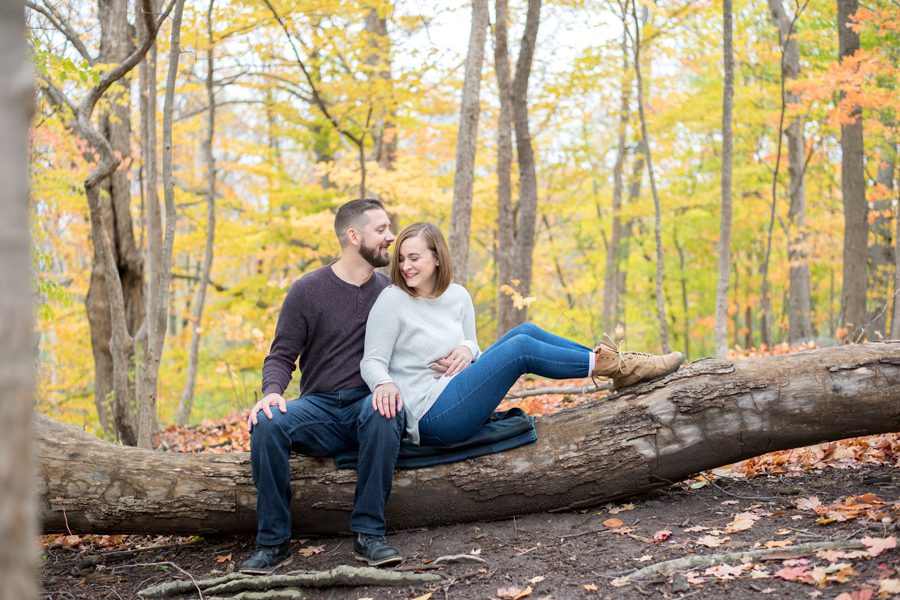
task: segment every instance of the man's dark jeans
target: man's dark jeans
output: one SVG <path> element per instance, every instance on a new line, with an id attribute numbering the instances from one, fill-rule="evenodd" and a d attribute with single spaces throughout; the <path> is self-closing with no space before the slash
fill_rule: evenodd
<path id="1" fill-rule="evenodd" d="M 302 454 L 313 457 L 329 457 L 349 448 L 359 448 L 359 459 L 354 507 L 349 527 L 353 532 L 384 536 L 386 529 L 384 509 L 391 490 L 393 469 L 396 463 L 404 423 L 403 414 L 388 420 L 373 409 L 369 389 L 362 387 L 327 393 L 310 394 L 287 403 L 287 412 L 283 414 L 274 406 L 271 421 L 261 411 L 251 433 L 251 459 L 253 478 L 258 491 L 257 510 L 258 527 L 257 544 L 276 545 L 290 539 L 291 532 L 289 455 L 292 449 Z"/>

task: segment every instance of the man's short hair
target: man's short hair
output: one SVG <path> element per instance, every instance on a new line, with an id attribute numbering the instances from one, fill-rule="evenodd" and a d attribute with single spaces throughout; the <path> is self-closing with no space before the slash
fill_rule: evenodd
<path id="1" fill-rule="evenodd" d="M 377 199 L 354 199 L 340 206 L 335 216 L 334 223 L 335 232 L 342 248 L 346 245 L 346 231 L 350 228 L 362 229 L 368 222 L 368 217 L 365 215 L 366 211 L 377 209 L 380 210 L 385 210 L 382 202 Z"/>

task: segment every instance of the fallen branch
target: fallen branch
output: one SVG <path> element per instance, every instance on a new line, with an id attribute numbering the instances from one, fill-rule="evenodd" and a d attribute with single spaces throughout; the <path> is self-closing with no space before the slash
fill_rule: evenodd
<path id="1" fill-rule="evenodd" d="M 183 580 L 169 582 L 141 590 L 138 594 L 143 598 L 161 598 L 190 593 L 196 590 L 212 594 L 230 594 L 246 592 L 263 592 L 266 598 L 273 598 L 275 593 L 282 592 L 288 594 L 301 592 L 299 588 L 309 587 L 356 586 L 376 585 L 384 586 L 432 583 L 444 580 L 442 576 L 434 574 L 402 573 L 369 567 L 354 567 L 342 565 L 327 571 L 301 571 L 284 575 L 256 576 L 238 573 L 233 573 L 222 577 L 188 582 Z M 296 596 L 287 595 L 278 597 L 292 598 Z M 256 597 L 247 595 L 243 598 Z M 274 589 L 278 592 L 269 592 Z"/>
<path id="2" fill-rule="evenodd" d="M 740 551 L 707 555 L 689 556 L 657 563 L 640 569 L 613 581 L 613 585 L 619 587 L 661 572 L 677 570 L 745 560 L 754 560 L 801 556 L 823 549 L 850 548 L 864 548 L 861 539 L 851 539 L 846 541 L 828 542 L 814 542 L 780 548 L 771 548 L 749 551 Z"/>

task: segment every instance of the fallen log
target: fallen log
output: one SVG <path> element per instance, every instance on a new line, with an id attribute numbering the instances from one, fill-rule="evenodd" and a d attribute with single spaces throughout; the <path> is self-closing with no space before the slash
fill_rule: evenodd
<path id="1" fill-rule="evenodd" d="M 660 488 L 702 471 L 768 452 L 850 437 L 900 431 L 900 340 L 739 361 L 701 360 L 659 381 L 627 388 L 616 395 L 537 420 L 538 442 L 509 452 L 436 467 L 396 472 L 387 514 L 390 528 L 399 529 L 499 518 L 525 513 L 590 506 Z M 112 445 L 44 416 L 37 416 L 39 496 L 45 532 L 139 533 L 255 533 L 255 495 L 247 452 L 227 455 L 179 454 Z M 331 460 L 297 457 L 291 461 L 295 533 L 324 534 L 346 531 L 354 493 L 355 472 L 335 469 Z"/>

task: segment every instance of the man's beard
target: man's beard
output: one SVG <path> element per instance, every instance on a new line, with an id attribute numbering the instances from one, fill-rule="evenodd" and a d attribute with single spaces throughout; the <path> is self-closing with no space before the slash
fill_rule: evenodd
<path id="1" fill-rule="evenodd" d="M 371 265 L 376 268 L 384 267 L 390 264 L 390 260 L 389 256 L 383 256 L 380 251 L 381 247 L 380 245 L 374 249 L 367 247 L 365 237 L 361 241 L 359 252 L 362 257 Z"/>

